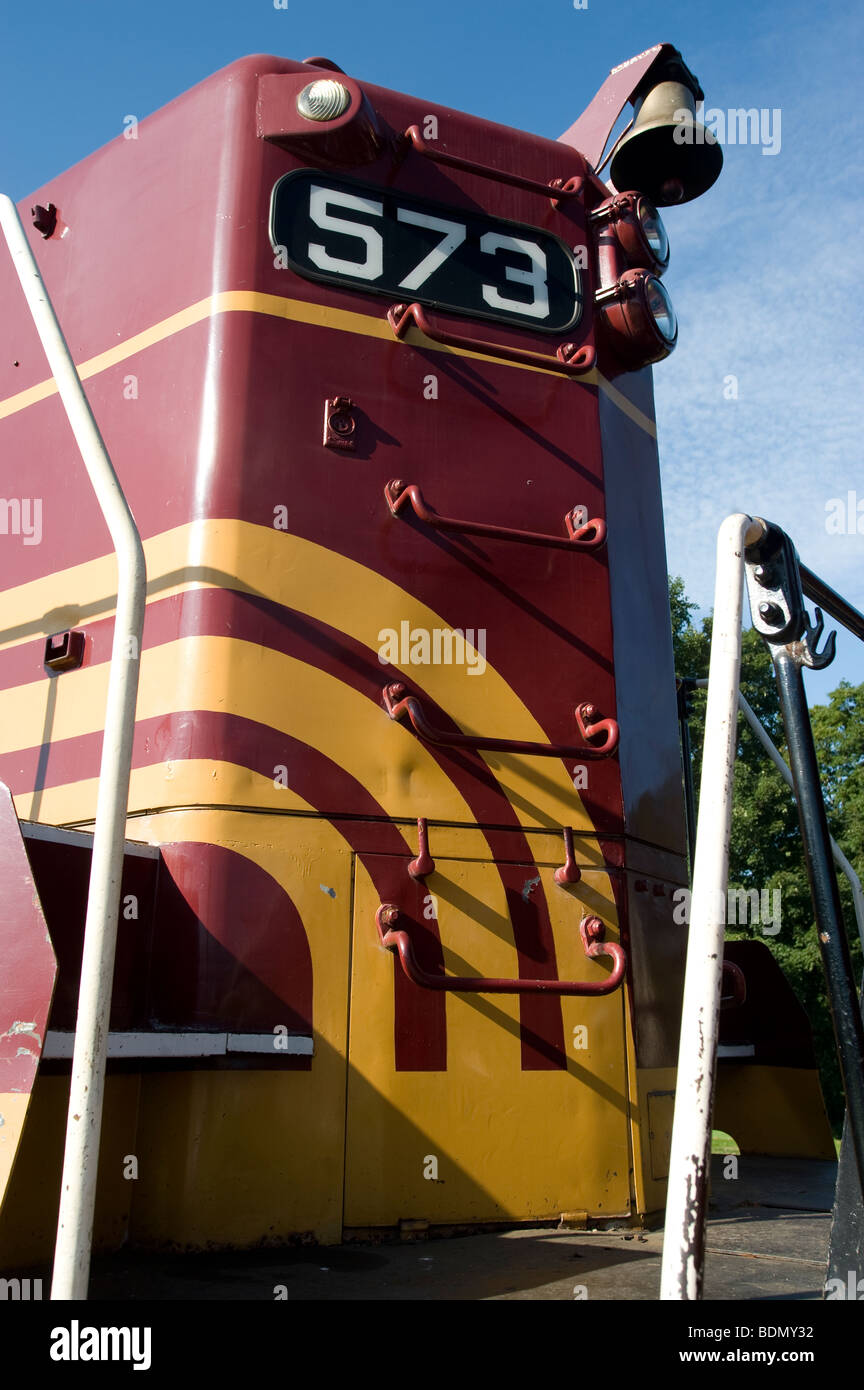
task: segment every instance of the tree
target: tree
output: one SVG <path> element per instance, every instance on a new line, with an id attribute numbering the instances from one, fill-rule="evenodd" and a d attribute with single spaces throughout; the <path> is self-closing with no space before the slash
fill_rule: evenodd
<path id="1" fill-rule="evenodd" d="M 758 937 L 773 951 L 809 1017 L 828 1111 L 837 1133 L 842 1122 L 844 1103 L 796 810 L 792 795 L 743 718 L 739 718 L 730 854 L 730 887 L 769 892 L 769 903 L 775 890 L 780 892 L 781 913 L 780 930 L 775 935 L 763 934 L 760 923 L 733 924 L 726 928 L 730 938 Z M 864 687 L 841 681 L 827 705 L 813 705 L 810 711 L 830 831 L 859 876 L 864 879 Z M 766 645 L 752 628 L 742 636 L 741 690 L 788 763 L 773 665 Z M 692 616 L 698 606 L 688 601 L 682 579 L 672 577 L 669 587 L 676 669 L 679 676 L 705 677 L 708 673 L 712 621 L 709 617 L 694 625 Z M 691 726 L 694 783 L 698 793 L 704 732 L 705 691 L 694 692 Z M 861 954 L 848 880 L 839 875 L 840 894 L 856 975 L 860 980 Z"/>

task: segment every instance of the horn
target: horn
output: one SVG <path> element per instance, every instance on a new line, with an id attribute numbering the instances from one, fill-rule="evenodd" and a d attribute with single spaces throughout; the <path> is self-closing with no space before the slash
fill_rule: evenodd
<path id="1" fill-rule="evenodd" d="M 633 125 L 619 140 L 612 154 L 610 168 L 611 180 L 619 191 L 633 190 L 646 194 L 658 207 L 694 200 L 708 190 L 719 176 L 723 161 L 722 149 L 711 132 L 695 119 L 696 99 L 703 95 L 694 78 L 693 86 L 680 80 L 685 75 L 692 77 L 688 70 L 664 71 L 661 80 L 636 96 Z"/>

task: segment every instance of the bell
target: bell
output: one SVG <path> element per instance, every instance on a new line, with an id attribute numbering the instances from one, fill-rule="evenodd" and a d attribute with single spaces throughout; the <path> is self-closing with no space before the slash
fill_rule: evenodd
<path id="1" fill-rule="evenodd" d="M 613 152 L 610 164 L 610 176 L 617 190 L 642 192 L 659 207 L 694 200 L 708 190 L 719 176 L 723 161 L 722 149 L 713 134 L 695 119 L 696 95 L 690 86 L 676 80 L 664 80 L 651 87 L 637 103 L 631 128 L 622 136 Z"/>

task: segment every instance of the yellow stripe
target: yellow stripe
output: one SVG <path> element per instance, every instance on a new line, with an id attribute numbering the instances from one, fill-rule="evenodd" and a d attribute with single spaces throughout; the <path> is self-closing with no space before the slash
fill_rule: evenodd
<path id="1" fill-rule="evenodd" d="M 116 560 L 112 553 L 2 591 L 0 649 L 23 644 L 35 638 L 114 616 L 116 604 Z M 175 528 L 144 541 L 148 577 L 147 594 L 149 600 L 162 599 L 177 593 L 199 588 L 237 586 L 235 575 L 202 564 L 201 558 L 210 528 L 227 524 L 198 521 Z M 74 601 L 58 604 L 57 597 L 73 595 Z"/>
<path id="2" fill-rule="evenodd" d="M 25 1121 L 30 1100 L 30 1093 L 10 1093 L 0 1093 L 0 1206 L 3 1201 Z"/>
<path id="3" fill-rule="evenodd" d="M 440 615 L 379 573 L 317 543 L 266 527 L 228 519 L 190 524 L 146 542 L 151 594 L 169 592 L 183 585 L 223 586 L 259 595 L 284 606 L 294 608 L 353 638 L 375 654 L 380 648 L 379 633 L 407 619 L 412 627 L 433 630 L 449 626 Z M 93 732 L 101 727 L 105 690 L 88 685 L 92 679 L 107 680 L 107 666 L 86 668 L 59 681 L 41 681 L 0 695 L 0 728 L 7 730 L 3 748 L 13 750 L 83 733 L 82 710 L 89 704 L 92 716 L 84 721 Z M 490 652 L 483 675 L 470 676 L 464 666 L 433 664 L 405 671 L 409 677 L 420 677 L 424 689 L 466 731 L 546 743 L 544 732 L 521 700 L 495 668 Z M 524 823 L 592 829 L 561 761 L 487 752 L 483 756 Z M 0 635 L 7 643 L 40 621 L 32 619 L 34 592 L 43 603 L 57 593 L 74 594 L 86 615 L 107 616 L 114 604 L 113 592 L 104 593 L 106 557 L 74 569 L 3 593 L 0 609 L 13 625 Z M 150 713 L 211 707 L 207 690 L 198 691 L 195 668 L 182 665 L 161 673 L 172 694 Z M 237 670 L 228 665 L 219 677 L 232 691 L 242 683 L 246 648 L 252 654 L 259 648 L 245 642 Z M 251 687 L 249 705 L 237 704 L 236 712 L 288 730 L 289 726 L 254 711 L 261 703 Z M 158 647 L 144 650 L 142 690 L 146 689 L 147 672 L 161 669 Z M 405 743 L 406 789 L 413 755 Z M 592 691 L 575 691 L 573 704 L 591 697 Z M 56 694 L 56 709 L 47 708 L 49 686 Z M 139 696 L 138 720 L 149 717 Z M 399 725 L 389 724 L 394 748 Z M 419 751 L 421 744 L 410 734 L 410 746 Z M 325 729 L 316 747 L 327 746 Z M 40 721 L 50 716 L 51 731 Z"/>
<path id="4" fill-rule="evenodd" d="M 248 718 L 305 742 L 346 770 L 380 803 L 388 817 L 404 820 L 417 815 L 418 791 L 436 807 L 436 818 L 470 824 L 472 811 L 427 748 L 401 722 L 388 720 L 383 710 L 333 676 L 277 651 L 231 637 L 187 637 L 144 651 L 136 715 L 138 722 L 165 717 L 177 710 L 208 711 Z M 77 671 L 72 681 L 40 680 L 0 692 L 0 754 L 97 733 L 102 729 L 110 664 L 104 663 Z M 527 807 L 531 824 L 539 816 L 553 824 L 570 823 L 576 830 L 590 833 L 593 828 L 566 775 L 535 766 L 541 759 L 488 756 L 489 763 L 500 763 L 496 778 L 518 813 Z M 517 738 L 525 727 L 538 730 L 532 718 L 499 676 L 489 681 L 483 717 L 505 716 L 515 721 Z M 385 738 L 389 756 L 382 758 L 381 745 Z"/>
<path id="5" fill-rule="evenodd" d="M 78 374 L 83 381 L 98 374 L 194 324 L 223 312 L 255 312 L 309 325 L 328 328 L 393 342 L 394 336 L 386 318 L 337 309 L 300 300 L 252 291 L 225 291 L 201 300 L 104 352 L 78 364 Z M 405 338 L 408 343 L 425 349 L 509 366 L 546 375 L 561 376 L 544 368 L 504 360 L 476 351 L 439 344 L 427 338 L 415 328 L 411 328 Z M 594 370 L 578 378 L 579 383 L 599 387 L 625 414 L 652 436 L 656 437 L 655 423 L 634 405 L 599 372 Z M 0 402 L 0 420 L 56 393 L 57 388 L 53 376 Z"/>

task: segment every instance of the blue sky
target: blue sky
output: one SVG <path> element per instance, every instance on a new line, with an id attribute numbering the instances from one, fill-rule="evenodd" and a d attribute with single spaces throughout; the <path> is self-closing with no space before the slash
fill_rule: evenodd
<path id="1" fill-rule="evenodd" d="M 7 6 L 0 15 L 0 189 L 19 199 L 120 132 L 125 115 L 142 117 L 243 53 L 268 52 L 298 59 L 324 53 L 356 76 L 555 138 L 574 120 L 613 66 L 662 39 L 676 44 L 701 80 L 709 110 L 751 108 L 780 113 L 778 152 L 764 155 L 760 144 L 727 145 L 720 182 L 701 200 L 665 213 L 673 251 L 667 278 L 680 318 L 679 346 L 655 374 L 670 572 L 680 573 L 703 612 L 712 605 L 715 530 L 726 513 L 739 509 L 769 517 L 789 529 L 805 562 L 864 609 L 864 534 L 828 534 L 827 506 L 834 497 L 864 502 L 864 404 L 859 327 L 858 239 L 862 216 L 862 112 L 860 70 L 864 21 L 858 0 L 709 4 L 702 0 L 591 0 L 580 10 L 569 0 L 375 0 L 275 6 L 272 0 L 156 0 L 135 4 L 104 0 L 45 1 Z M 841 677 L 864 681 L 864 647 L 841 633 L 834 667 L 807 678 L 811 698 L 823 699 Z M 765 130 L 776 145 L 777 117 Z"/>

